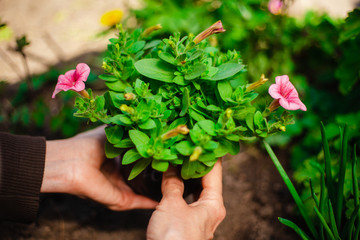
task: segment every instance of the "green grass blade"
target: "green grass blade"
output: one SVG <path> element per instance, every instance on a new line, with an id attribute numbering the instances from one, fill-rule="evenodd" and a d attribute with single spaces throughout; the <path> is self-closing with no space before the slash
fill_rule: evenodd
<path id="1" fill-rule="evenodd" d="M 352 214 L 350 218 L 345 225 L 344 229 L 343 230 L 342 234 L 343 239 L 351 240 L 353 228 L 354 226 L 355 220 L 359 213 L 359 210 L 360 206 L 358 205 L 357 205 Z"/>
<path id="2" fill-rule="evenodd" d="M 326 222 L 326 221 L 322 215 L 316 207 L 314 207 L 314 209 L 321 223 L 324 227 L 325 231 L 326 231 L 330 238 L 330 239 L 335 240 L 335 238 L 331 230 Z"/>
<path id="3" fill-rule="evenodd" d="M 331 163 L 331 158 L 328 143 L 324 126 L 322 122 L 321 123 L 321 130 L 323 147 L 324 155 L 325 169 L 326 181 L 326 185 L 328 189 L 328 195 L 332 202 L 335 202 L 335 193 L 333 180 L 332 176 Z"/>
<path id="4" fill-rule="evenodd" d="M 345 174 L 347 159 L 347 154 L 348 134 L 348 127 L 346 124 L 345 126 L 342 139 L 341 155 L 340 168 L 338 177 L 339 177 L 337 192 L 336 206 L 335 210 L 337 225 L 339 228 L 341 225 L 341 219 L 343 206 L 343 202 L 344 194 L 343 195 L 344 185 Z"/>
<path id="5" fill-rule="evenodd" d="M 352 174 L 353 190 L 354 198 L 355 200 L 354 205 L 359 205 L 359 192 L 357 179 L 356 166 L 357 162 L 356 149 L 356 145 L 354 145 L 354 150 L 352 164 Z"/>
<path id="6" fill-rule="evenodd" d="M 312 197 L 317 207 L 318 209 L 319 207 L 319 200 L 314 191 L 313 186 L 312 179 L 309 179 L 309 183 Z"/>
<path id="7" fill-rule="evenodd" d="M 359 193 L 357 177 L 356 168 L 357 160 L 356 149 L 356 145 L 354 145 L 353 159 L 352 162 L 352 178 L 353 186 L 354 202 L 354 206 L 360 205 L 359 204 Z M 355 233 L 354 238 L 355 240 L 359 238 L 360 226 L 360 217 L 359 213 L 357 217 L 358 223 L 357 221 L 357 226 L 355 229 Z"/>
<path id="8" fill-rule="evenodd" d="M 335 218 L 334 213 L 330 199 L 329 198 L 328 205 L 328 210 L 329 210 L 328 214 L 330 219 L 330 223 L 332 231 L 334 234 L 336 238 L 336 239 L 340 239 L 340 238 L 337 227 Z"/>
<path id="9" fill-rule="evenodd" d="M 263 140 L 263 143 L 267 151 L 275 166 L 282 178 L 290 192 L 295 202 L 298 207 L 300 212 L 313 236 L 316 239 L 318 239 L 318 234 L 314 225 L 306 211 L 303 203 L 295 188 L 290 179 L 286 173 L 278 159 L 268 143 Z"/>
<path id="10" fill-rule="evenodd" d="M 325 193 L 325 177 L 323 172 L 321 172 L 320 185 L 321 189 L 320 190 L 320 200 L 319 207 L 320 213 L 324 214 L 325 212 L 325 204 L 327 197 Z M 320 227 L 320 235 L 323 240 L 324 238 L 324 230 L 322 224 Z"/>
<path id="11" fill-rule="evenodd" d="M 281 223 L 291 228 L 304 240 L 311 240 L 311 238 L 300 228 L 294 223 L 292 221 L 282 218 L 278 217 L 280 218 L 278 218 Z"/>

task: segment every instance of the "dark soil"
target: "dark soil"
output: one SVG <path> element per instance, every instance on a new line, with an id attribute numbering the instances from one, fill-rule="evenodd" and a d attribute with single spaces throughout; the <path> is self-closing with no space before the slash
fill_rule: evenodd
<path id="1" fill-rule="evenodd" d="M 215 240 L 238 240 L 243 239 L 252 240 L 265 240 L 276 239 L 280 240 L 299 239 L 292 231 L 280 223 L 277 218 L 281 216 L 286 218 L 295 219 L 292 213 L 294 205 L 290 195 L 270 159 L 254 147 L 247 148 L 243 147 L 243 151 L 235 156 L 227 156 L 223 163 L 224 169 L 224 188 L 223 193 L 227 214 L 226 218 L 218 228 L 215 234 Z M 95 239 L 108 240 L 121 239 L 132 240 L 145 239 L 146 227 L 152 212 L 140 210 L 123 212 L 113 212 L 98 204 L 85 199 L 81 199 L 73 196 L 61 194 L 49 194 L 43 195 L 40 205 L 39 216 L 37 222 L 30 225 L 25 225 L 0 221 L 0 240 L 16 240 L 20 239 L 39 240 L 67 239 L 72 240 L 81 239 Z M 286 160 L 286 155 L 280 153 L 279 156 Z"/>

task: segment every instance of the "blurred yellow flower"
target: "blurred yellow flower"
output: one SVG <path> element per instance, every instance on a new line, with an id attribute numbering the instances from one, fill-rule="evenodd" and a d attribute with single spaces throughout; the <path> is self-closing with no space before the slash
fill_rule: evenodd
<path id="1" fill-rule="evenodd" d="M 121 10 L 115 9 L 117 10 L 113 10 L 109 11 L 102 15 L 101 19 L 100 20 L 101 24 L 105 25 L 106 26 L 111 27 L 119 23 L 121 20 L 123 16 L 123 12 Z"/>

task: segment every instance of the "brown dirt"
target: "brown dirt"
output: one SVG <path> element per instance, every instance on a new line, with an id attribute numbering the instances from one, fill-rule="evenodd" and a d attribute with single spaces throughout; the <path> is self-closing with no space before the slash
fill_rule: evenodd
<path id="1" fill-rule="evenodd" d="M 276 240 L 299 239 L 292 231 L 278 222 L 277 217 L 281 216 L 286 218 L 295 219 L 291 214 L 294 206 L 290 195 L 270 159 L 254 147 L 250 147 L 235 156 L 228 156 L 224 161 L 224 190 L 223 195 L 227 212 L 227 216 L 215 233 L 215 240 L 238 240 L 242 239 L 255 240 Z M 72 196 L 60 194 L 47 194 L 42 197 L 39 213 L 38 221 L 30 225 L 24 225 L 6 222 L 0 223 L 0 239 L 7 240 L 18 240 L 22 239 L 37 240 L 67 239 L 71 240 L 84 239 L 95 239 L 108 240 L 121 239 L 132 240 L 145 239 L 146 227 L 152 211 L 142 211 L 113 212 L 98 204 L 90 201 Z"/>

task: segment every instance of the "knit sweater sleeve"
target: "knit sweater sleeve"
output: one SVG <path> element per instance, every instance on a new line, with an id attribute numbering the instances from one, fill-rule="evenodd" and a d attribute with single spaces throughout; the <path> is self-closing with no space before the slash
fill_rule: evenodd
<path id="1" fill-rule="evenodd" d="M 0 220 L 5 220 L 29 223 L 35 220 L 39 204 L 39 196 L 43 175 L 45 159 L 46 143 L 44 138 L 42 137 L 18 136 L 0 132 Z"/>

